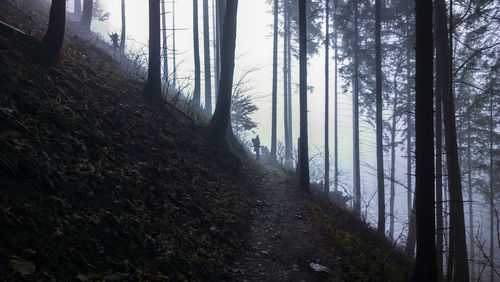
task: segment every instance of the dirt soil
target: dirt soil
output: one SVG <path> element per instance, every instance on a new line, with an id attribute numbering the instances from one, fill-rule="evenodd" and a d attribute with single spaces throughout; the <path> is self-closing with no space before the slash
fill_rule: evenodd
<path id="1" fill-rule="evenodd" d="M 256 189 L 251 212 L 252 219 L 246 236 L 244 248 L 231 266 L 229 276 L 231 280 L 244 281 L 338 281 L 340 276 L 337 272 L 339 258 L 335 253 L 320 224 L 314 220 L 313 216 L 302 200 L 305 194 L 298 186 L 296 178 L 288 171 L 268 161 L 263 161 L 262 164 L 265 170 L 263 174 L 262 185 Z M 324 271 L 320 272 L 314 271 L 310 265 L 312 263 L 328 267 L 329 273 Z"/>

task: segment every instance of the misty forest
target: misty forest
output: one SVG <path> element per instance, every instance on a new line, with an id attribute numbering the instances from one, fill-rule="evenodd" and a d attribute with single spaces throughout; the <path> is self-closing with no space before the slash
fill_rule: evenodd
<path id="1" fill-rule="evenodd" d="M 73 0 L 0 0 L 0 281 L 500 281 L 500 2 L 490 0 Z"/>

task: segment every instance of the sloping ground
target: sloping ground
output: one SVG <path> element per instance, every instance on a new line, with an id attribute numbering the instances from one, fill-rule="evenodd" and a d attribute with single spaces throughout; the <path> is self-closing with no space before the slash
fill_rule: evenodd
<path id="1" fill-rule="evenodd" d="M 21 39 L 3 30 L 0 34 L 0 280 L 77 280 L 216 280 L 239 246 L 248 208 L 248 187 L 253 185 L 244 156 L 239 156 L 232 150 L 219 146 L 203 136 L 203 131 L 176 111 L 150 107 L 140 96 L 141 82 L 121 69 L 109 55 L 70 30 L 78 29 L 70 25 L 60 63 L 54 67 L 46 68 L 33 63 L 31 53 L 35 41 Z M 0 19 L 39 38 L 45 27 L 46 12 L 31 10 L 21 4 L 28 1 L 0 1 Z"/>

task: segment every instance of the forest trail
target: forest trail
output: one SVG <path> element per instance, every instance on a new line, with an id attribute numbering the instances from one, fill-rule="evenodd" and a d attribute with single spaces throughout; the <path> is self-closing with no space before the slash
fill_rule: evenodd
<path id="1" fill-rule="evenodd" d="M 256 190 L 256 194 L 253 199 L 249 231 L 244 239 L 243 249 L 231 266 L 229 275 L 232 280 L 243 281 L 325 281 L 334 280 L 339 281 L 334 277 L 340 277 L 336 271 L 339 259 L 334 252 L 328 238 L 324 235 L 323 228 L 314 220 L 310 210 L 304 206 L 304 192 L 301 191 L 295 178 L 291 173 L 267 161 L 260 162 L 265 169 L 261 185 Z M 311 263 L 317 264 L 328 267 L 328 272 L 323 271 L 317 272 L 312 269 Z"/>

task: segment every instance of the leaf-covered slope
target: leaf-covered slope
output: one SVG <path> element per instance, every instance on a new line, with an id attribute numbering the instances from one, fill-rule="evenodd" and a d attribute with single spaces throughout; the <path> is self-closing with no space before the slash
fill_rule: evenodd
<path id="1" fill-rule="evenodd" d="M 34 279 L 81 280 L 90 279 L 143 280 L 190 279 L 194 280 L 215 278 L 239 244 L 239 234 L 244 223 L 248 204 L 246 186 L 252 184 L 246 175 L 247 168 L 231 150 L 221 148 L 204 137 L 201 130 L 172 110 L 151 108 L 140 96 L 141 82 L 120 68 L 108 54 L 70 30 L 78 30 L 70 24 L 60 63 L 54 67 L 46 68 L 36 65 L 30 57 L 36 41 L 28 41 L 0 31 L 0 276 L 2 280 Z M 0 0 L 0 19 L 40 38 L 47 12 L 31 11 L 17 1 Z M 27 13 L 33 16 L 22 17 Z"/>

